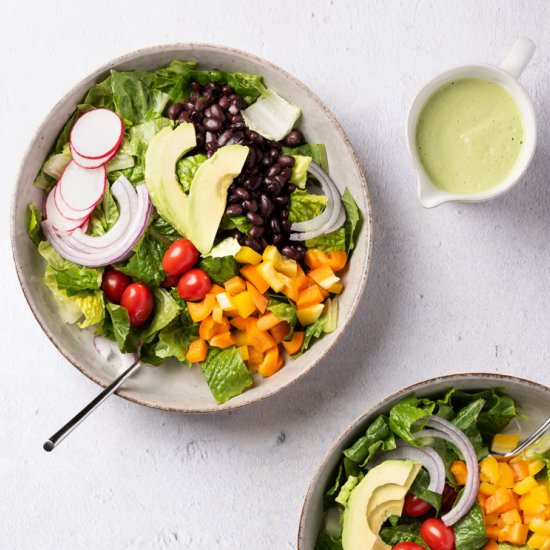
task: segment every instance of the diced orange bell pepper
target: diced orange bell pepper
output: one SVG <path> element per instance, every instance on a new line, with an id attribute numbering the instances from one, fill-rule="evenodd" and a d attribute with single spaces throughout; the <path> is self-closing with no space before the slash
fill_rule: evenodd
<path id="1" fill-rule="evenodd" d="M 236 309 L 239 316 L 243 318 L 246 318 L 253 314 L 256 310 L 253 300 L 249 292 L 245 290 L 245 291 L 239 293 L 232 297 L 232 301 Z"/>
<path id="2" fill-rule="evenodd" d="M 481 482 L 480 485 L 479 489 L 479 493 L 486 496 L 490 496 L 496 493 L 497 486 L 488 482 Z"/>
<path id="3" fill-rule="evenodd" d="M 495 457 L 491 455 L 489 455 L 481 461 L 479 465 L 480 469 L 480 477 L 481 481 L 487 481 L 495 484 L 498 482 L 499 474 L 499 468 L 498 463 Z"/>
<path id="4" fill-rule="evenodd" d="M 336 283 L 340 281 L 339 277 L 336 276 L 330 266 L 326 265 L 309 272 L 308 276 L 315 281 L 318 285 L 327 290 Z"/>
<path id="5" fill-rule="evenodd" d="M 489 525 L 487 526 L 486 527 L 486 534 L 489 539 L 497 541 L 500 532 L 500 528 L 496 525 Z"/>
<path id="6" fill-rule="evenodd" d="M 528 526 L 520 523 L 516 523 L 511 525 L 506 525 L 500 530 L 498 538 L 498 542 L 508 542 L 515 545 L 522 546 L 526 543 L 529 529 L 528 530 Z"/>
<path id="7" fill-rule="evenodd" d="M 495 513 L 502 513 L 517 507 L 517 497 L 510 489 L 498 487 L 494 495 L 487 497 L 485 504 L 485 509 L 488 514 Z"/>
<path id="8" fill-rule="evenodd" d="M 252 324 L 247 331 L 248 341 L 249 345 L 257 349 L 262 352 L 265 352 L 276 345 L 276 343 L 273 337 L 269 332 L 260 330 L 255 324 Z"/>
<path id="9" fill-rule="evenodd" d="M 187 351 L 186 358 L 189 362 L 194 363 L 201 362 L 205 360 L 207 355 L 208 350 L 208 346 L 206 342 L 202 339 L 198 339 L 191 342 Z"/>
<path id="10" fill-rule="evenodd" d="M 515 484 L 514 477 L 514 473 L 510 465 L 505 462 L 499 462 L 499 478 L 497 484 L 498 486 L 506 488 L 513 488 Z"/>
<path id="11" fill-rule="evenodd" d="M 239 330 L 235 332 L 234 331 L 235 341 L 237 346 L 248 346 L 248 337 L 246 332 L 244 331 Z"/>
<path id="12" fill-rule="evenodd" d="M 296 302 L 298 299 L 300 291 L 306 288 L 311 285 L 312 281 L 303 273 L 298 273 L 296 277 L 290 279 L 281 292 L 286 296 L 293 301 Z"/>
<path id="13" fill-rule="evenodd" d="M 257 325 L 258 329 L 266 331 L 271 329 L 280 323 L 281 323 L 281 319 L 280 319 L 271 312 L 268 312 L 263 315 L 257 320 Z"/>
<path id="14" fill-rule="evenodd" d="M 484 514 L 484 520 L 486 525 L 499 525 L 499 518 L 500 518 L 499 514 Z"/>
<path id="15" fill-rule="evenodd" d="M 235 276 L 225 282 L 224 286 L 226 290 L 230 296 L 234 296 L 239 293 L 246 290 L 246 286 L 245 282 L 240 276 Z"/>
<path id="16" fill-rule="evenodd" d="M 529 462 L 521 460 L 523 461 L 511 462 L 510 465 L 513 471 L 514 475 L 514 480 L 517 482 L 522 480 L 529 476 Z"/>
<path id="17" fill-rule="evenodd" d="M 210 341 L 213 336 L 220 333 L 225 332 L 229 330 L 229 325 L 228 320 L 224 318 L 220 324 L 214 321 L 212 317 L 208 317 L 200 323 L 199 328 L 199 337 L 203 340 Z"/>
<path id="18" fill-rule="evenodd" d="M 286 351 L 289 355 L 293 355 L 299 352 L 303 344 L 304 340 L 304 332 L 300 331 L 295 331 L 292 336 L 290 340 L 281 342 L 283 345 Z"/>
<path id="19" fill-rule="evenodd" d="M 531 513 L 524 511 L 523 514 L 523 522 L 529 525 L 534 519 L 539 519 L 543 521 L 545 521 L 550 518 L 550 512 L 547 512 L 544 510 L 538 513 Z"/>
<path id="20" fill-rule="evenodd" d="M 211 346 L 217 347 L 223 349 L 225 349 L 231 346 L 235 345 L 235 339 L 233 335 L 228 331 L 213 335 L 209 342 Z"/>
<path id="21" fill-rule="evenodd" d="M 307 266 L 311 269 L 316 269 L 321 267 L 325 265 L 329 265 L 329 260 L 328 256 L 324 251 L 317 249 L 307 249 L 305 256 L 305 262 Z"/>
<path id="22" fill-rule="evenodd" d="M 249 369 L 255 372 L 257 371 L 258 367 L 263 361 L 264 357 L 264 353 L 260 351 L 253 347 L 248 347 L 249 358 L 247 361 L 247 365 Z"/>
<path id="23" fill-rule="evenodd" d="M 247 332 L 253 324 L 255 326 L 256 320 L 250 317 L 246 318 L 236 317 L 230 320 L 230 324 L 236 328 L 241 331 Z"/>
<path id="24" fill-rule="evenodd" d="M 347 260 L 347 253 L 344 251 L 338 251 L 332 250 L 334 251 L 328 251 L 327 254 L 329 262 L 329 266 L 333 269 L 334 272 L 337 272 L 341 270 L 346 266 Z"/>
<path id="25" fill-rule="evenodd" d="M 498 550 L 498 545 L 495 539 L 490 539 L 488 543 L 484 546 L 482 550 Z"/>
<path id="26" fill-rule="evenodd" d="M 466 485 L 467 479 L 467 469 L 466 465 L 464 461 L 453 461 L 450 467 L 450 470 L 454 477 L 457 484 L 460 485 Z"/>
<path id="27" fill-rule="evenodd" d="M 215 305 L 213 309 L 212 308 L 212 313 L 211 315 L 214 321 L 218 323 L 224 322 L 223 321 L 224 315 L 223 311 L 219 305 Z"/>
<path id="28" fill-rule="evenodd" d="M 278 344 L 283 342 L 285 337 L 287 336 L 290 330 L 290 325 L 286 321 L 282 321 L 269 330 L 270 334 L 272 335 L 276 342 Z"/>
<path id="29" fill-rule="evenodd" d="M 198 302 L 187 302 L 187 306 L 191 319 L 195 322 L 200 322 L 207 318 L 211 314 L 212 310 L 216 304 L 216 298 L 211 294 L 206 294 L 203 300 Z"/>
<path id="30" fill-rule="evenodd" d="M 323 302 L 324 298 L 325 298 L 319 286 L 315 284 L 303 290 L 299 294 L 298 299 L 296 304 L 298 309 L 302 309 Z"/>
<path id="31" fill-rule="evenodd" d="M 281 292 L 291 279 L 286 275 L 276 270 L 274 262 L 269 261 L 264 261 L 256 266 L 258 273 L 271 288 L 276 292 Z"/>
<path id="32" fill-rule="evenodd" d="M 247 265 L 243 266 L 240 270 L 241 274 L 251 283 L 252 283 L 259 292 L 263 294 L 269 289 L 269 285 L 258 272 L 258 265 Z"/>
<path id="33" fill-rule="evenodd" d="M 514 508 L 514 509 L 508 511 L 501 514 L 500 517 L 501 520 L 504 525 L 508 525 L 516 523 L 522 523 L 522 519 L 518 510 Z"/>
<path id="34" fill-rule="evenodd" d="M 216 295 L 220 293 L 225 292 L 225 290 L 222 286 L 215 284 L 213 284 L 210 289 L 209 294 Z"/>
<path id="35" fill-rule="evenodd" d="M 279 349 L 278 346 L 274 346 L 273 348 L 269 349 L 265 352 L 264 358 L 262 362 L 258 367 L 258 371 L 262 376 L 267 377 L 272 375 L 280 369 L 282 365 L 280 361 Z"/>
<path id="36" fill-rule="evenodd" d="M 248 291 L 257 310 L 262 314 L 266 311 L 268 303 L 268 299 L 259 292 L 253 284 L 247 281 L 246 284 L 247 291 Z"/>
<path id="37" fill-rule="evenodd" d="M 477 500 L 482 510 L 485 510 L 485 507 L 486 501 L 488 497 L 485 495 L 481 493 L 478 493 L 477 498 Z"/>

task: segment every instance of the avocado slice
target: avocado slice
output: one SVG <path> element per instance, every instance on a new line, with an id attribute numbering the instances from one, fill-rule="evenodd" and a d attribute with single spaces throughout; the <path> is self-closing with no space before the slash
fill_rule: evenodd
<path id="1" fill-rule="evenodd" d="M 391 547 L 384 543 L 379 536 L 379 530 L 386 519 L 391 515 L 401 515 L 405 497 L 418 473 L 421 468 L 421 464 L 410 460 L 387 460 L 369 471 L 357 486 L 353 489 L 344 512 L 343 523 L 342 541 L 344 550 L 389 550 Z"/>
<path id="2" fill-rule="evenodd" d="M 248 147 L 240 145 L 228 145 L 221 148 L 209 159 L 199 167 L 192 181 L 188 198 L 187 219 L 187 236 L 199 251 L 204 255 L 208 253 L 212 247 L 222 217 L 226 207 L 227 191 L 234 178 L 239 175 L 244 165 L 249 151 Z"/>
<path id="3" fill-rule="evenodd" d="M 187 234 L 187 212 L 189 199 L 182 189 L 178 181 L 175 170 L 177 161 L 185 154 L 196 146 L 196 139 L 194 126 L 190 123 L 179 124 L 173 131 L 170 127 L 164 128 L 154 136 L 148 147 L 145 158 L 145 179 L 151 199 L 159 214 L 171 224 L 182 235 Z"/>

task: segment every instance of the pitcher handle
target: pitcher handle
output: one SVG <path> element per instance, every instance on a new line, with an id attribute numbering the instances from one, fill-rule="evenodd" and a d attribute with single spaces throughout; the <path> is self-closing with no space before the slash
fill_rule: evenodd
<path id="1" fill-rule="evenodd" d="M 518 79 L 532 57 L 535 50 L 535 43 L 526 37 L 519 37 L 514 44 L 500 66 L 501 69 L 507 72 L 517 79 Z"/>

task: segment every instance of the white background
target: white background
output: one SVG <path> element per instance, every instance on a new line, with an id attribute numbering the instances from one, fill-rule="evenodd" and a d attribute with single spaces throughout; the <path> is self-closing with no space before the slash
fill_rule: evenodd
<path id="1" fill-rule="evenodd" d="M 397 1 L 158 1 L 107 2 L 3 0 L 0 22 L 0 136 L 2 287 L 0 414 L 0 549 L 189 549 L 278 550 L 295 548 L 299 512 L 308 481 L 327 446 L 351 420 L 386 394 L 408 384 L 442 373 L 485 371 L 517 374 L 548 384 L 550 309 L 550 200 L 548 191 L 550 168 L 550 4 L 541 0 Z M 57 99 L 81 78 L 111 58 L 139 47 L 177 41 L 201 41 L 236 46 L 272 60 L 304 81 L 331 107 L 355 145 L 369 181 L 375 220 L 375 251 L 367 291 L 353 323 L 327 360 L 296 385 L 265 402 L 231 414 L 181 416 L 153 411 L 113 398 L 51 455 L 41 450 L 41 442 L 99 390 L 54 351 L 27 308 L 17 282 L 9 250 L 8 216 L 18 165 L 33 132 Z M 449 66 L 471 62 L 499 63 L 519 33 L 531 37 L 539 46 L 522 79 L 534 102 L 539 122 L 539 144 L 535 159 L 523 182 L 506 196 L 483 205 L 447 205 L 427 212 L 416 201 L 414 177 L 405 149 L 404 126 L 408 105 L 421 83 Z"/>

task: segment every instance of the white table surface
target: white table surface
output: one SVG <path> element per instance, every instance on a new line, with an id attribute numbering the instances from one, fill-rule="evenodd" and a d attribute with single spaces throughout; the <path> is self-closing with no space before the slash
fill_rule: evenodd
<path id="1" fill-rule="evenodd" d="M 0 423 L 0 547 L 4 550 L 62 549 L 275 549 L 295 549 L 299 512 L 308 481 L 329 443 L 351 420 L 387 393 L 436 374 L 472 371 L 511 373 L 548 383 L 550 307 L 550 149 L 550 4 L 542 0 L 394 1 L 220 1 L 55 1 L 3 0 L 0 22 L 0 115 L 2 287 Z M 51 455 L 42 451 L 40 442 L 99 390 L 58 354 L 33 319 L 20 291 L 10 255 L 8 223 L 11 193 L 21 157 L 35 129 L 59 97 L 78 80 L 109 59 L 139 47 L 176 41 L 199 41 L 231 45 L 261 55 L 289 70 L 318 93 L 335 113 L 355 145 L 369 181 L 375 220 L 375 248 L 369 284 L 355 320 L 330 357 L 299 383 L 274 398 L 230 415 L 182 416 L 143 408 L 114 397 Z M 518 34 L 530 36 L 539 46 L 522 79 L 534 102 L 539 122 L 539 144 L 536 157 L 522 184 L 502 198 L 482 205 L 448 205 L 427 211 L 416 200 L 414 176 L 405 151 L 404 126 L 409 100 L 424 81 L 449 66 L 471 62 L 500 62 Z"/>

